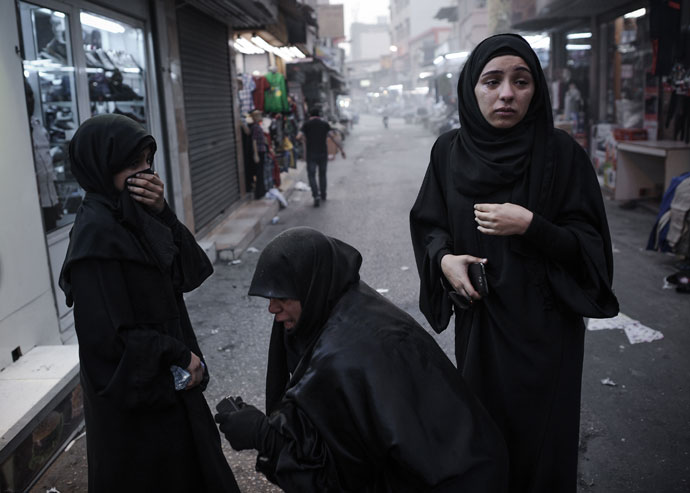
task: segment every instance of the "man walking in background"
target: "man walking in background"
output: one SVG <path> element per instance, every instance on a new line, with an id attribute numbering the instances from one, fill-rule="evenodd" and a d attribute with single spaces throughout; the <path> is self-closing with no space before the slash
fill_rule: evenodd
<path id="1" fill-rule="evenodd" d="M 326 200 L 327 194 L 327 168 L 328 156 L 327 139 L 330 139 L 340 151 L 343 158 L 346 158 L 345 151 L 337 140 L 333 136 L 333 130 L 329 123 L 320 118 L 320 108 L 312 108 L 310 111 L 310 119 L 303 124 L 296 139 L 303 141 L 306 139 L 306 158 L 309 183 L 311 188 L 314 201 L 314 207 L 319 207 L 321 200 Z M 317 167 L 318 169 L 318 184 L 316 177 Z"/>

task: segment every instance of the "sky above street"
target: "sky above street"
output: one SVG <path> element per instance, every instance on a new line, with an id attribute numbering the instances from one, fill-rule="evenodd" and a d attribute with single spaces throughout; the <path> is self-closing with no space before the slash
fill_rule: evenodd
<path id="1" fill-rule="evenodd" d="M 349 35 L 349 27 L 351 23 L 355 22 L 372 23 L 376 23 L 377 17 L 384 16 L 388 19 L 389 15 L 389 0 L 330 0 L 331 4 L 344 4 L 344 19 L 346 35 Z"/>

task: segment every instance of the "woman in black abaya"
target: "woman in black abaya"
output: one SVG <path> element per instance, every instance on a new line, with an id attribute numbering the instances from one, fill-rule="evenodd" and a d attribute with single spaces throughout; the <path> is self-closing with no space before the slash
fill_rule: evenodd
<path id="1" fill-rule="evenodd" d="M 212 265 L 189 231 L 180 223 L 164 201 L 162 180 L 150 170 L 157 144 L 138 123 L 122 115 L 100 115 L 81 124 L 70 144 L 71 170 L 86 193 L 70 235 L 70 243 L 59 281 L 70 306 L 74 304 L 75 327 L 78 339 L 86 424 L 89 492 L 239 492 L 238 486 L 221 450 L 219 435 L 203 395 L 209 377 L 183 301 L 183 293 L 198 287 L 212 272 Z M 176 392 L 171 366 L 186 369 L 191 376 L 185 388 Z"/>
<path id="2" fill-rule="evenodd" d="M 432 148 L 429 167 L 410 215 L 411 233 L 420 279 L 420 307 L 433 329 L 442 332 L 455 311 L 456 359 L 463 376 L 500 428 L 510 451 L 510 492 L 575 492 L 576 484 L 581 379 L 584 339 L 583 317 L 611 317 L 618 313 L 618 303 L 611 289 L 613 267 L 610 237 L 597 177 L 584 150 L 567 134 L 553 128 L 552 111 L 543 72 L 536 54 L 521 36 L 506 34 L 489 37 L 475 48 L 462 70 L 457 88 L 461 128 L 440 136 Z M 484 263 L 490 291 L 483 298 L 467 276 L 469 264 Z M 450 294 L 461 302 L 454 306 Z"/>
<path id="3" fill-rule="evenodd" d="M 240 404 L 240 411 L 220 413 L 215 417 L 230 443 L 237 450 L 258 449 L 257 468 L 288 493 L 345 492 L 446 492 L 489 493 L 505 491 L 507 483 L 507 458 L 502 438 L 484 410 L 471 395 L 458 372 L 433 339 L 412 318 L 359 280 L 360 254 L 353 247 L 310 228 L 292 228 L 280 234 L 262 251 L 248 294 L 269 298 L 269 311 L 275 315 L 269 351 L 266 392 L 267 416 L 252 405 Z"/>

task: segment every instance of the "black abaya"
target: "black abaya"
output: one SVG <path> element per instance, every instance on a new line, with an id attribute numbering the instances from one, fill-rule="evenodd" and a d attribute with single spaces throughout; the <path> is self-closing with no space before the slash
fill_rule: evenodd
<path id="1" fill-rule="evenodd" d="M 160 491 L 186 493 L 191 491 L 227 493 L 239 490 L 221 449 L 219 435 L 203 395 L 209 377 L 206 371 L 200 385 L 188 390 L 175 391 L 170 366 L 188 367 L 192 352 L 203 359 L 186 310 L 182 294 L 199 286 L 212 272 L 212 266 L 193 236 L 166 205 L 160 214 L 154 215 L 135 202 L 127 191 L 119 192 L 114 188 L 112 175 L 127 167 L 146 146 L 155 151 L 155 142 L 139 125 L 123 116 L 104 115 L 87 120 L 76 133 L 70 145 L 73 172 L 87 193 L 76 217 L 60 279 L 69 306 L 74 304 L 75 328 L 79 343 L 81 384 L 83 388 L 87 436 L 89 491 L 98 492 L 122 491 L 143 492 Z"/>
<path id="2" fill-rule="evenodd" d="M 303 308 L 298 324 L 288 335 L 282 323 L 274 322 L 267 381 L 269 437 L 260 439 L 264 446 L 256 466 L 287 492 L 465 492 L 488 493 L 505 491 L 507 483 L 507 461 L 504 443 L 493 422 L 468 390 L 460 375 L 433 339 L 412 318 L 359 280 L 360 254 L 351 246 L 307 228 L 294 228 L 281 234 L 262 252 L 250 290 L 253 295 L 299 299 Z"/>
<path id="3" fill-rule="evenodd" d="M 442 134 L 433 147 L 429 167 L 410 215 L 412 240 L 420 276 L 420 308 L 435 331 L 442 332 L 448 324 L 454 308 L 442 281 L 441 258 L 446 254 L 466 254 L 488 259 L 486 270 L 490 294 L 466 310 L 455 309 L 456 360 L 465 379 L 501 429 L 509 450 L 511 466 L 510 492 L 574 492 L 576 487 L 577 453 L 584 326 L 582 317 L 608 317 L 616 315 L 619 306 L 611 290 L 612 267 L 611 244 L 600 190 L 593 168 L 583 149 L 566 134 L 550 127 L 550 107 L 540 110 L 548 100 L 540 68 L 521 43 L 509 35 L 489 40 L 499 46 L 488 51 L 484 45 L 477 49 L 483 58 L 465 66 L 464 75 L 469 78 L 473 71 L 478 72 L 494 54 L 515 54 L 527 61 L 537 82 L 536 109 L 533 105 L 519 128 L 496 132 L 496 144 L 488 140 L 492 130 L 481 123 L 464 122 L 461 130 Z M 481 234 L 474 219 L 474 204 L 514 202 L 533 211 L 534 217 L 524 236 L 498 236 Z M 459 96 L 471 97 L 476 78 L 464 83 L 461 76 Z M 461 115 L 467 121 L 473 110 L 471 102 L 462 106 Z"/>

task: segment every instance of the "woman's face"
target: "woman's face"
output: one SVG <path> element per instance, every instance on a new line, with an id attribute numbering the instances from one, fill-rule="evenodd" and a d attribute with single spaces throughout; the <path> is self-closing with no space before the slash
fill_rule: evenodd
<path id="1" fill-rule="evenodd" d="M 505 55 L 491 59 L 484 67 L 474 89 L 475 96 L 480 110 L 487 122 L 495 128 L 504 129 L 511 128 L 521 121 L 526 114 L 535 91 L 535 83 L 528 66 L 522 58 L 514 55 Z"/>
<path id="2" fill-rule="evenodd" d="M 145 170 L 151 167 L 152 162 L 151 149 L 146 147 L 132 164 L 119 172 L 113 175 L 113 182 L 115 187 L 118 191 L 122 191 L 125 186 L 125 182 L 128 177 L 134 174 Z"/>
<path id="3" fill-rule="evenodd" d="M 285 328 L 288 330 L 294 329 L 298 322 L 301 315 L 302 309 L 300 301 L 295 299 L 290 299 L 270 298 L 268 311 L 275 315 L 275 321 L 283 323 Z"/>

